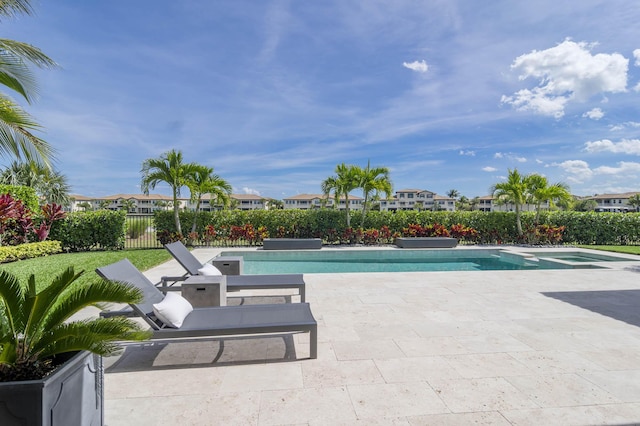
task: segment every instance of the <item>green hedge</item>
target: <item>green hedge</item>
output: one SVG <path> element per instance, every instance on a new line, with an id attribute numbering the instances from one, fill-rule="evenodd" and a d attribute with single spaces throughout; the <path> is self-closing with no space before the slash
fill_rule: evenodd
<path id="1" fill-rule="evenodd" d="M 70 212 L 65 219 L 55 222 L 51 228 L 50 238 L 60 241 L 64 250 L 71 251 L 86 251 L 98 249 L 105 250 L 115 250 L 124 249 L 126 224 L 126 211 L 99 210 L 86 212 Z"/>
<path id="2" fill-rule="evenodd" d="M 9 194 L 15 199 L 19 199 L 24 203 L 25 207 L 36 214 L 40 212 L 39 199 L 36 192 L 34 188 L 26 186 L 22 186 L 8 185 L 0 184 L 0 195 Z"/>
<path id="3" fill-rule="evenodd" d="M 35 258 L 62 252 L 62 247 L 59 241 L 48 240 L 40 242 L 28 243 L 15 246 L 0 246 L 0 263 L 16 261 L 23 259 Z"/>
<path id="4" fill-rule="evenodd" d="M 199 212 L 196 230 L 201 235 L 207 225 L 211 225 L 217 230 L 234 226 L 240 227 L 250 223 L 255 229 L 265 227 L 268 237 L 327 238 L 335 233 L 342 234 L 346 229 L 345 212 L 327 209 L 317 210 L 272 210 Z M 380 229 L 386 225 L 392 233 L 399 233 L 411 224 L 426 226 L 437 223 L 449 228 L 453 225 L 460 224 L 477 230 L 480 236 L 478 242 L 484 244 L 512 244 L 522 242 L 517 234 L 515 212 L 421 211 L 379 212 L 374 211 L 367 214 L 363 229 Z M 556 227 L 564 227 L 563 242 L 567 244 L 609 244 L 613 245 L 640 244 L 640 213 L 608 213 L 555 211 L 541 213 L 540 223 Z M 154 218 L 156 231 L 172 233 L 176 232 L 172 211 L 156 211 Z M 193 212 L 180 212 L 183 233 L 187 236 L 195 218 Z M 535 212 L 521 212 L 522 225 L 525 230 L 534 226 Z M 352 212 L 351 223 L 352 228 L 358 228 L 361 220 L 361 212 Z"/>

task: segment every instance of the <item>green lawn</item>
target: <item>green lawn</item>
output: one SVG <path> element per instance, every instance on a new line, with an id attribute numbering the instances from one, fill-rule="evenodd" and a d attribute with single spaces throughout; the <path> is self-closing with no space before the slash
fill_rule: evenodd
<path id="1" fill-rule="evenodd" d="M 147 250 L 98 251 L 77 253 L 60 254 L 2 264 L 0 268 L 17 276 L 21 282 L 25 282 L 31 274 L 35 275 L 38 286 L 48 285 L 54 277 L 70 266 L 73 266 L 76 271 L 84 270 L 83 274 L 78 280 L 79 284 L 84 281 L 99 278 L 94 269 L 127 258 L 139 269 L 143 271 L 163 263 L 172 257 L 165 249 Z"/>
<path id="2" fill-rule="evenodd" d="M 579 245 L 578 247 L 589 249 L 616 252 L 630 254 L 640 255 L 640 246 L 621 246 L 599 245 Z"/>

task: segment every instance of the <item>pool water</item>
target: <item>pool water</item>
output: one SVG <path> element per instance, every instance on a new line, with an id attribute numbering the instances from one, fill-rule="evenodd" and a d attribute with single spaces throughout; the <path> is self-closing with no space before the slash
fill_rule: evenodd
<path id="1" fill-rule="evenodd" d="M 244 274 L 313 273 L 395 272 L 430 271 L 475 271 L 565 269 L 577 267 L 559 262 L 539 262 L 535 259 L 505 254 L 501 249 L 476 249 L 404 250 L 339 250 L 297 251 L 224 251 L 220 256 L 242 256 L 244 260 Z M 594 266 L 585 263 L 582 267 L 589 268 Z"/>

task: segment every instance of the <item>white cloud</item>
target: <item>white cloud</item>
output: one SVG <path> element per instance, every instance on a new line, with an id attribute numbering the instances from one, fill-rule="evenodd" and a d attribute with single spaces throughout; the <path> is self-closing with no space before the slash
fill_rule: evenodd
<path id="1" fill-rule="evenodd" d="M 568 39 L 555 47 L 522 55 L 516 58 L 510 68 L 520 73 L 519 79 L 524 80 L 531 77 L 539 81 L 539 85 L 531 89 L 523 89 L 510 96 L 502 96 L 501 102 L 512 105 L 515 109 L 560 118 L 564 115 L 564 108 L 569 101 L 585 101 L 596 94 L 625 92 L 627 83 L 628 59 L 617 53 L 592 55 L 590 51 L 591 46 L 583 42 L 577 43 Z"/>
<path id="2" fill-rule="evenodd" d="M 633 51 L 633 55 L 635 59 L 635 66 L 640 66 L 640 49 L 636 49 Z"/>
<path id="3" fill-rule="evenodd" d="M 583 183 L 595 176 L 601 175 L 605 175 L 609 177 L 624 179 L 628 181 L 630 178 L 635 180 L 640 173 L 640 162 L 619 162 L 616 167 L 608 166 L 602 166 L 592 169 L 587 162 L 580 160 L 569 160 L 559 164 L 554 164 L 562 169 L 571 176 L 566 179 L 573 183 Z"/>
<path id="4" fill-rule="evenodd" d="M 567 179 L 573 183 L 582 183 L 587 180 L 588 180 L 593 176 L 593 172 L 590 168 L 588 163 L 584 161 L 580 160 L 568 160 L 556 165 L 572 176 Z"/>
<path id="5" fill-rule="evenodd" d="M 410 63 L 404 62 L 403 61 L 403 66 L 407 68 L 417 72 L 424 73 L 428 71 L 428 65 L 425 60 L 419 61 L 415 61 Z"/>
<path id="6" fill-rule="evenodd" d="M 466 150 L 460 150 L 459 153 L 459 155 L 470 156 L 474 156 L 476 155 L 475 151 L 470 150 L 464 151 Z"/>
<path id="7" fill-rule="evenodd" d="M 489 166 L 485 167 L 483 167 L 482 170 L 486 172 L 494 172 L 498 170 L 499 169 Z"/>
<path id="8" fill-rule="evenodd" d="M 639 92 L 640 92 L 640 83 L 639 83 L 635 86 L 634 87 L 634 91 Z"/>
<path id="9" fill-rule="evenodd" d="M 244 194 L 250 194 L 259 196 L 261 195 L 259 191 L 257 190 L 246 187 L 243 187 L 242 190 Z"/>
<path id="10" fill-rule="evenodd" d="M 509 160 L 518 162 L 522 163 L 527 162 L 527 158 L 518 156 L 516 154 L 512 153 L 507 153 L 497 152 L 493 155 L 495 159 L 500 159 L 505 158 Z"/>
<path id="11" fill-rule="evenodd" d="M 625 154 L 640 155 L 640 139 L 636 139 L 630 140 L 624 139 L 621 141 L 616 143 L 606 139 L 590 142 L 585 142 L 585 150 L 591 153 L 602 152 L 623 153 Z"/>
<path id="12" fill-rule="evenodd" d="M 619 175 L 623 175 L 628 176 L 633 173 L 637 173 L 640 172 L 640 163 L 634 162 L 620 162 L 617 167 L 603 166 L 598 167 L 593 170 L 594 174 Z"/>
<path id="13" fill-rule="evenodd" d="M 586 112 L 581 116 L 586 117 L 594 120 L 598 120 L 604 117 L 604 112 L 599 108 L 594 108 L 591 110 Z"/>

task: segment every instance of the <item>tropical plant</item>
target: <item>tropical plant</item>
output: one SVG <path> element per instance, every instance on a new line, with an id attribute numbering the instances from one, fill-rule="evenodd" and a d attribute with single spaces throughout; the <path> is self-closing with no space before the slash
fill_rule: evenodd
<path id="1" fill-rule="evenodd" d="M 121 206 L 121 210 L 123 210 L 128 213 L 135 209 L 136 205 L 136 202 L 132 199 L 121 199 L 120 201 L 119 199 Z"/>
<path id="2" fill-rule="evenodd" d="M 458 193 L 460 192 L 455 189 L 451 189 L 445 194 L 450 198 L 452 198 L 457 199 L 460 194 Z"/>
<path id="3" fill-rule="evenodd" d="M 358 187 L 362 189 L 364 199 L 360 227 L 363 227 L 369 205 L 372 200 L 376 200 L 379 196 L 381 194 L 388 198 L 393 192 L 392 185 L 389 175 L 389 169 L 385 167 L 370 167 L 370 162 L 368 162 L 366 168 L 362 169 L 356 166 L 356 170 L 358 175 Z"/>
<path id="4" fill-rule="evenodd" d="M 509 170 L 508 173 L 507 181 L 495 184 L 491 189 L 491 193 L 501 202 L 510 203 L 514 205 L 516 217 L 516 223 L 517 231 L 519 236 L 523 236 L 523 231 L 521 219 L 521 210 L 527 199 L 528 193 L 528 188 L 526 176 L 521 175 L 517 169 Z"/>
<path id="5" fill-rule="evenodd" d="M 190 232 L 195 232 L 197 225 L 197 216 L 200 209 L 200 205 L 203 194 L 210 194 L 210 204 L 220 204 L 227 207 L 230 203 L 230 196 L 232 191 L 232 187 L 229 183 L 213 172 L 214 168 L 201 165 L 195 165 L 192 173 L 187 181 L 187 185 L 191 193 L 191 201 L 196 203 L 192 228 Z"/>
<path id="6" fill-rule="evenodd" d="M 57 355 L 84 350 L 104 356 L 112 355 L 122 350 L 119 341 L 144 340 L 150 337 L 149 333 L 141 330 L 135 321 L 122 317 L 103 318 L 69 321 L 72 316 L 84 308 L 103 303 L 135 303 L 142 299 L 141 292 L 132 286 L 100 280 L 92 281 L 81 286 L 73 284 L 83 272 L 75 273 L 73 267 L 69 267 L 44 288 L 38 289 L 34 275 L 30 276 L 26 283 L 21 283 L 14 275 L 0 270 L 0 348 L 0 381 L 32 380 L 41 378 L 57 367 Z"/>
<path id="7" fill-rule="evenodd" d="M 566 203 L 570 202 L 572 200 L 572 196 L 567 185 L 562 183 L 549 184 L 548 179 L 544 176 L 537 174 L 531 174 L 526 177 L 527 189 L 531 202 L 536 206 L 536 215 L 534 221 L 537 225 L 539 221 L 541 209 L 543 203 L 548 202 L 550 207 L 553 207 L 557 202 Z"/>
<path id="8" fill-rule="evenodd" d="M 42 166 L 51 167 L 50 162 L 54 154 L 54 150 L 47 142 L 33 134 L 33 130 L 40 130 L 41 126 L 23 109 L 7 95 L 0 93 L 0 156 L 10 156 L 29 163 L 34 162 Z M 42 68 L 53 68 L 57 66 L 55 62 L 37 48 L 29 44 L 9 39 L 0 39 L 0 83 L 18 94 L 30 104 L 37 93 L 37 87 L 33 74 L 29 68 L 29 64 Z M 29 0 L 8 0 L 0 2 L 0 16 L 12 18 L 22 14 L 30 15 L 33 11 Z"/>
<path id="9" fill-rule="evenodd" d="M 339 206 L 340 198 L 344 197 L 345 201 L 346 221 L 347 228 L 350 228 L 350 216 L 349 193 L 359 187 L 360 179 L 360 175 L 356 166 L 341 163 L 335 167 L 335 175 L 327 178 L 321 184 L 321 189 L 324 195 L 328 197 L 332 192 L 334 197 L 335 207 Z"/>
<path id="10" fill-rule="evenodd" d="M 22 163 L 15 161 L 0 174 L 0 183 L 19 186 L 26 186 L 34 188 L 42 203 L 54 203 L 64 205 L 70 204 L 70 187 L 65 176 L 49 167 L 42 166 L 34 162 L 26 163 Z"/>
<path id="11" fill-rule="evenodd" d="M 89 202 L 85 201 L 84 201 L 77 204 L 77 207 L 83 209 L 84 211 L 88 211 L 91 210 L 91 205 Z"/>
<path id="12" fill-rule="evenodd" d="M 144 161 L 141 170 L 142 176 L 141 187 L 144 194 L 148 195 L 150 189 L 155 189 L 156 185 L 161 183 L 165 183 L 169 185 L 172 191 L 174 217 L 176 229 L 178 234 L 182 234 L 182 232 L 179 215 L 179 204 L 178 199 L 182 187 L 187 186 L 192 174 L 198 165 L 194 163 L 184 163 L 182 153 L 174 149 L 163 154 L 158 158 L 151 158 Z"/>
<path id="13" fill-rule="evenodd" d="M 640 211 L 640 193 L 630 196 L 628 200 L 627 199 L 627 204 L 633 207 L 634 207 L 635 211 Z"/>

